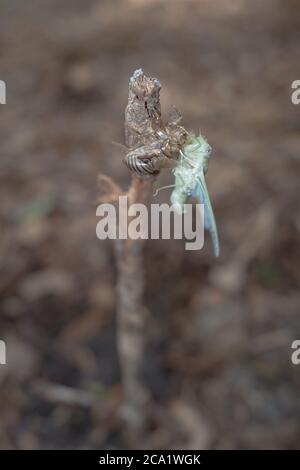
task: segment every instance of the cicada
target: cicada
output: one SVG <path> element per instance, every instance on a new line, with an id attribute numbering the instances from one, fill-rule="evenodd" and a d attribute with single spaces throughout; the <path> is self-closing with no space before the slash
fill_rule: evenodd
<path id="1" fill-rule="evenodd" d="M 210 233 L 213 246 L 214 255 L 218 257 L 220 252 L 217 228 L 215 218 L 206 184 L 205 178 L 208 168 L 208 164 L 212 149 L 205 138 L 201 134 L 197 137 L 191 134 L 182 149 L 174 171 L 175 181 L 174 189 L 171 195 L 171 202 L 178 213 L 183 213 L 184 209 L 184 205 L 189 197 L 196 197 L 204 206 L 204 226 Z"/>

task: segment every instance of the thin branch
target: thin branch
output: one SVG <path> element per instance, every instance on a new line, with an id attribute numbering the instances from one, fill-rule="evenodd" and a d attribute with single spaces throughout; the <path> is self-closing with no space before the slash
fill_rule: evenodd
<path id="1" fill-rule="evenodd" d="M 142 376 L 144 357 L 146 310 L 143 304 L 144 282 L 144 264 L 143 251 L 145 240 L 140 239 L 136 240 L 126 239 L 128 240 L 116 240 L 116 255 L 118 267 L 118 345 L 123 386 L 124 390 L 124 417 L 134 440 L 145 428 L 147 417 L 147 405 L 149 401 L 149 397 L 143 382 Z M 145 144 L 145 136 L 161 125 L 160 102 L 159 96 L 160 86 L 158 80 L 146 77 L 141 71 L 136 71 L 130 81 L 128 103 L 125 113 L 125 135 L 127 148 L 136 148 Z M 156 176 L 139 176 L 132 174 L 131 186 L 128 191 L 128 210 L 133 203 L 148 204 L 153 192 L 153 184 Z M 149 106 L 144 105 L 148 100 Z"/>
<path id="2" fill-rule="evenodd" d="M 146 77 L 141 69 L 134 72 L 129 83 L 129 93 L 128 102 L 125 113 L 125 137 L 128 153 L 123 161 L 132 172 L 132 182 L 127 194 L 128 198 L 128 211 L 133 203 L 148 205 L 153 192 L 153 185 L 161 168 L 171 168 L 175 165 L 187 136 L 187 132 L 180 124 L 181 116 L 177 111 L 165 127 L 161 118 L 160 93 L 160 83 L 157 79 Z M 146 332 L 146 309 L 143 304 L 144 282 L 144 264 L 143 251 L 145 240 L 119 239 L 116 243 L 116 255 L 118 270 L 118 328 L 117 337 L 123 387 L 124 391 L 124 411 L 123 415 L 127 424 L 126 437 L 130 436 L 132 442 L 136 446 L 147 426 L 150 399 L 142 377 L 144 358 L 144 352 Z M 119 218 L 124 216 L 129 214 L 119 214 Z M 130 223 L 130 218 L 126 217 L 127 223 Z"/>

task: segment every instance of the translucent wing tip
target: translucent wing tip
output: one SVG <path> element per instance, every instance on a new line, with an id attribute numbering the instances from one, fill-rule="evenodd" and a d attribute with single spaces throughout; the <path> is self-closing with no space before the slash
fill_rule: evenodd
<path id="1" fill-rule="evenodd" d="M 214 254 L 214 255 L 217 259 L 220 255 L 220 250 L 219 241 L 217 241 L 216 245 L 215 243 L 213 248 Z"/>

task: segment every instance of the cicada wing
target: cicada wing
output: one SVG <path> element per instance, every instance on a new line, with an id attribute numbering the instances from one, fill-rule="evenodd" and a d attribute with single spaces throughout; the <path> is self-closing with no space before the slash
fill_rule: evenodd
<path id="1" fill-rule="evenodd" d="M 204 225 L 207 230 L 209 230 L 211 236 L 213 247 L 214 254 L 217 258 L 220 253 L 219 241 L 216 223 L 215 218 L 207 188 L 204 175 L 205 174 L 201 173 L 198 178 L 197 183 L 192 193 L 192 196 L 197 197 L 204 206 Z"/>

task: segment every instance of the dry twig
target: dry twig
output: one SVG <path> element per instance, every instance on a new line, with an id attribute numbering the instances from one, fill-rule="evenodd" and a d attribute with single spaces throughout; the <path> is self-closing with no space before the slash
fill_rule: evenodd
<path id="1" fill-rule="evenodd" d="M 161 168 L 174 166 L 181 147 L 184 143 L 187 136 L 186 130 L 179 125 L 181 118 L 180 113 L 173 114 L 172 118 L 168 124 L 164 126 L 161 118 L 160 99 L 160 85 L 159 80 L 145 76 L 142 70 L 137 70 L 130 79 L 128 104 L 125 113 L 125 134 L 127 153 L 124 162 L 132 173 L 132 179 L 130 187 L 127 193 L 128 201 L 128 211 L 132 204 L 138 203 L 147 205 L 153 193 L 153 184 Z M 148 393 L 143 383 L 142 375 L 144 356 L 146 310 L 143 304 L 144 280 L 143 251 L 145 239 L 132 240 L 128 238 L 116 240 L 116 255 L 118 270 L 118 328 L 117 337 L 123 387 L 124 391 L 124 402 L 123 415 L 127 424 L 127 434 L 135 444 L 145 429 L 147 421 L 147 415 L 149 400 Z M 122 193 L 115 183 L 106 177 L 101 176 L 102 181 L 108 185 L 111 191 L 107 199 L 114 200 Z M 123 217 L 128 214 L 118 214 Z"/>

